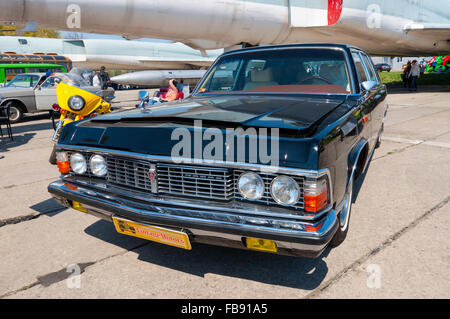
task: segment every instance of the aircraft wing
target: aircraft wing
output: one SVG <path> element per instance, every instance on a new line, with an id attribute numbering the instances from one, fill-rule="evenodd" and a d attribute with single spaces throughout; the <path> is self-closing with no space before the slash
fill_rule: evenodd
<path id="1" fill-rule="evenodd" d="M 405 26 L 404 31 L 425 37 L 428 36 L 441 40 L 450 40 L 450 24 L 413 24 Z"/>
<path id="2" fill-rule="evenodd" d="M 190 66 L 195 68 L 202 67 L 208 67 L 215 61 L 216 57 L 206 58 L 199 58 L 199 60 L 195 60 L 178 58 L 163 58 L 159 57 L 157 58 L 142 58 L 138 59 L 139 62 L 144 63 L 150 63 L 155 64 L 153 63 L 167 64 L 171 65 L 176 64 Z"/>

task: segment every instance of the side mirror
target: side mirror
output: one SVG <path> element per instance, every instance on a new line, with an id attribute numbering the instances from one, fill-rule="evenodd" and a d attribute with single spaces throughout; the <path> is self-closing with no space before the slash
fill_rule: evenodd
<path id="1" fill-rule="evenodd" d="M 375 81 L 366 81 L 361 83 L 361 88 L 362 86 L 363 90 L 367 91 L 371 91 L 372 89 L 378 85 L 379 84 Z"/>
<path id="2" fill-rule="evenodd" d="M 150 94 L 146 91 L 139 91 L 139 99 L 142 101 L 148 102 L 150 98 L 149 95 Z"/>

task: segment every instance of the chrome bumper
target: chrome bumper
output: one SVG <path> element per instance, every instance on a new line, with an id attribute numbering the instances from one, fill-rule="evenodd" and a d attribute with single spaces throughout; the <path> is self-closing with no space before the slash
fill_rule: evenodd
<path id="1" fill-rule="evenodd" d="M 60 180 L 49 184 L 48 190 L 57 201 L 68 208 L 72 208 L 72 200 L 81 203 L 88 213 L 111 222 L 113 216 L 125 218 L 140 223 L 164 227 L 187 232 L 191 242 L 195 242 L 230 247 L 246 249 L 243 241 L 243 237 L 251 237 L 272 240 L 276 242 L 280 254 L 309 257 L 316 257 L 320 255 L 331 240 L 338 227 L 338 212 L 332 208 L 315 223 L 323 224 L 318 232 L 309 232 L 305 230 L 307 225 L 312 225 L 312 221 L 298 219 L 293 222 L 301 229 L 288 229 L 264 225 L 246 224 L 239 217 L 255 220 L 255 211 L 251 212 L 250 216 L 236 216 L 218 206 L 209 206 L 190 208 L 175 201 L 145 201 L 139 196 L 133 196 L 133 192 L 115 192 L 102 183 L 104 189 L 95 185 L 74 181 Z M 276 218 L 276 214 L 271 217 L 261 215 L 267 215 L 267 211 L 261 211 L 260 219 L 281 220 Z"/>

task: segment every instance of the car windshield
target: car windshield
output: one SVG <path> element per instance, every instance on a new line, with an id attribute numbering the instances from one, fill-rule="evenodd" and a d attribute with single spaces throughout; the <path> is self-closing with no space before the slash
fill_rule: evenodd
<path id="1" fill-rule="evenodd" d="M 56 88 L 59 83 L 63 82 L 80 87 L 90 86 L 90 83 L 88 82 L 78 74 L 69 73 L 65 74 L 61 73 L 57 73 L 49 77 L 41 86 L 41 88 Z"/>
<path id="2" fill-rule="evenodd" d="M 39 75 L 22 74 L 14 77 L 7 85 L 7 87 L 16 87 L 29 88 L 33 88 L 41 78 Z"/>
<path id="3" fill-rule="evenodd" d="M 237 92 L 246 93 L 256 92 L 279 93 L 336 93 L 347 94 L 351 92 L 350 80 L 344 53 L 340 50 L 326 49 L 305 49 L 272 50 L 252 51 L 222 57 L 198 87 L 197 93 L 233 93 Z"/>
<path id="4" fill-rule="evenodd" d="M 62 74 L 57 74 L 56 77 L 60 79 L 59 80 L 68 84 L 74 85 L 79 87 L 90 86 L 90 83 L 79 74 L 70 72 L 71 73 L 64 73 L 66 74 L 60 73 Z"/>

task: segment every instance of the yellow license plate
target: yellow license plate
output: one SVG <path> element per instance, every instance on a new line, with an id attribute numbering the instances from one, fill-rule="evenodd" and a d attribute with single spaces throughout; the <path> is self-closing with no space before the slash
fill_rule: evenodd
<path id="1" fill-rule="evenodd" d="M 191 246 L 188 235 L 186 233 L 160 227 L 141 224 L 124 219 L 113 217 L 113 221 L 117 232 L 123 234 L 148 240 L 184 249 L 191 250 Z"/>

